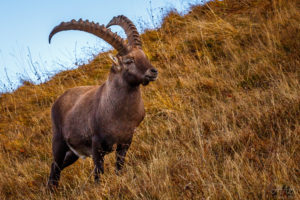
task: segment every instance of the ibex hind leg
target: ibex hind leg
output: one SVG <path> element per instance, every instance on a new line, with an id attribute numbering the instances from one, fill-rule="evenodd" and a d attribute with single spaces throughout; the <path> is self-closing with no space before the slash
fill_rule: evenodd
<path id="1" fill-rule="evenodd" d="M 54 134 L 53 137 L 52 144 L 52 148 L 54 161 L 52 162 L 50 176 L 49 175 L 48 185 L 49 189 L 53 189 L 57 187 L 60 177 L 61 170 L 63 169 L 63 166 L 67 151 L 69 151 L 69 148 L 66 143 L 61 134 Z"/>

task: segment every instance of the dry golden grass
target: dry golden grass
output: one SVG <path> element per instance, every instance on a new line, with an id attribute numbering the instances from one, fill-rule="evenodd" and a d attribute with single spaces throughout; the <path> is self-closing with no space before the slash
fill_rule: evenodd
<path id="1" fill-rule="evenodd" d="M 100 185 L 95 185 L 91 175 L 93 168 L 91 159 L 81 160 L 63 171 L 58 192 L 51 194 L 45 188 L 52 159 L 51 150 L 51 135 L 50 108 L 55 99 L 68 88 L 80 85 L 89 85 L 101 83 L 108 75 L 110 63 L 105 53 L 98 56 L 89 64 L 74 70 L 60 73 L 47 83 L 36 85 L 26 83 L 13 93 L 3 94 L 0 99 L 1 108 L 0 123 L 0 199 L 202 199 L 300 199 L 300 14 L 300 5 L 298 0 L 226 0 L 212 2 L 203 6 L 194 6 L 189 14 L 183 17 L 173 12 L 168 14 L 159 30 L 146 31 L 143 35 L 144 48 L 152 62 L 160 71 L 160 76 L 158 81 L 143 89 L 144 98 L 147 114 L 145 119 L 137 131 L 127 157 L 124 172 L 120 177 L 114 174 L 114 153 L 107 156 L 105 162 L 105 171 Z"/>

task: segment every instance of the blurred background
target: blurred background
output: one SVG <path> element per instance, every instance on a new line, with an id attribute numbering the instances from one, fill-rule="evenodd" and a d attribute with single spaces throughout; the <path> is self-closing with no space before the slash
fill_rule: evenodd
<path id="1" fill-rule="evenodd" d="M 0 0 L 0 22 L 1 26 L 0 49 L 0 92 L 6 92 L 15 90 L 24 80 L 36 83 L 44 82 L 60 71 L 75 68 L 79 65 L 87 62 L 100 52 L 110 49 L 110 46 L 100 39 L 92 35 L 78 31 L 66 31 L 54 36 L 51 44 L 48 44 L 48 36 L 52 29 L 61 22 L 80 18 L 106 24 L 115 16 L 122 14 L 131 19 L 137 26 L 139 31 L 142 32 L 146 29 L 151 29 L 159 27 L 163 17 L 169 10 L 176 10 L 183 15 L 192 4 L 203 2 L 199 0 L 133 0 L 123 1 L 119 0 L 111 2 L 100 0 L 67 0 L 61 1 L 57 0 L 47 1 L 28 0 L 26 1 L 10 1 Z M 112 30 L 119 33 L 124 38 L 124 33 L 121 28 L 113 26 Z"/>

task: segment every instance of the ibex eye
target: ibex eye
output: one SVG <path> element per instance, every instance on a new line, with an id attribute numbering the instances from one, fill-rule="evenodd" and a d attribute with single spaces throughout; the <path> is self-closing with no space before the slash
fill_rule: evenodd
<path id="1" fill-rule="evenodd" d="M 134 62 L 134 59 L 132 58 L 127 58 L 129 59 L 125 59 L 124 63 L 126 64 L 130 64 Z"/>

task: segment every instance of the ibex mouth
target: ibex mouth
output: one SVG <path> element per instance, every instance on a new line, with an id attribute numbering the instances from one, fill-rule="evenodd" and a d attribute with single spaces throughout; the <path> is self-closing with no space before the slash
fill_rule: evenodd
<path id="1" fill-rule="evenodd" d="M 149 84 L 149 82 L 154 81 L 156 80 L 158 76 L 157 75 L 153 76 L 146 75 L 142 84 L 145 86 Z"/>
<path id="2" fill-rule="evenodd" d="M 155 81 L 156 80 L 158 76 L 157 75 L 151 76 L 147 75 L 146 74 L 145 79 L 148 79 L 150 81 Z"/>

